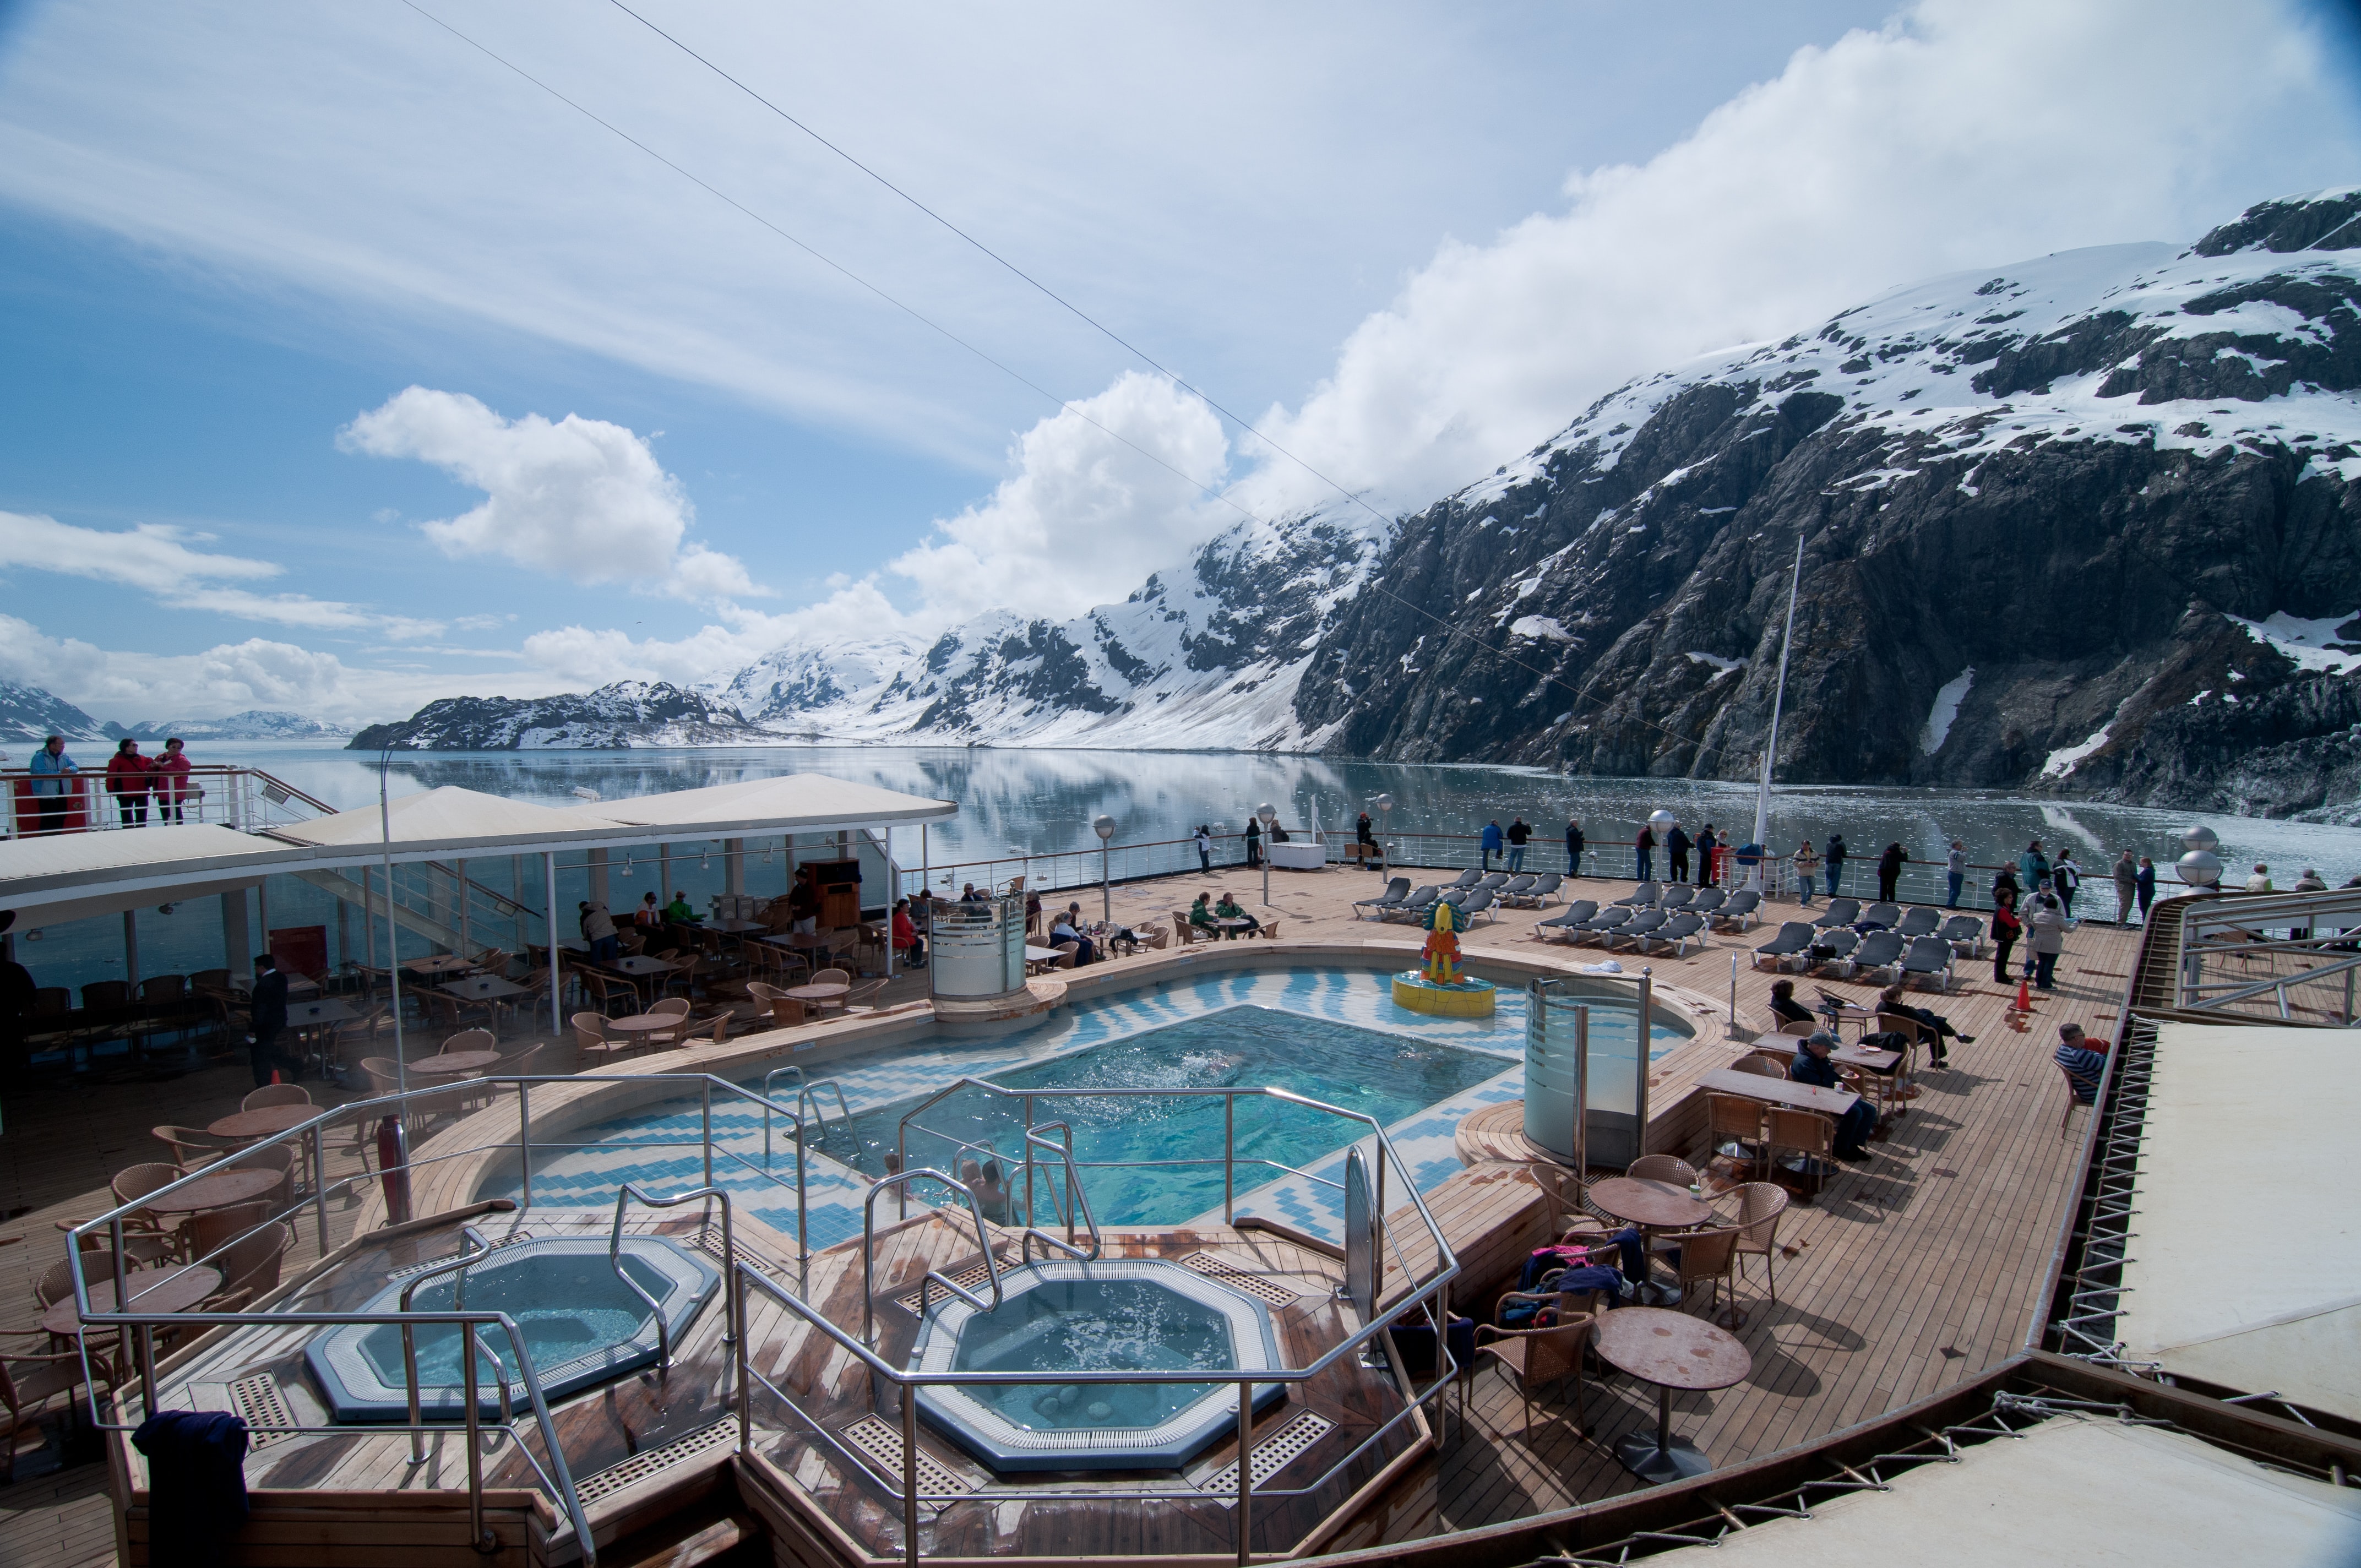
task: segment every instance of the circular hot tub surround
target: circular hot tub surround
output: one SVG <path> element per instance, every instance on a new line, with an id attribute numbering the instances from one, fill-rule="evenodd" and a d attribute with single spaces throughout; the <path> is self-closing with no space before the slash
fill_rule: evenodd
<path id="1" fill-rule="evenodd" d="M 1172 1469 L 1235 1426 L 1235 1384 L 1074 1384 L 1061 1378 L 1080 1371 L 1272 1371 L 1283 1365 L 1266 1304 L 1180 1266 L 1155 1260 L 1049 1261 L 1005 1271 L 999 1309 L 983 1313 L 956 1298 L 928 1309 L 910 1365 L 918 1372 L 979 1371 L 1040 1373 L 1042 1381 L 1000 1386 L 928 1387 L 917 1395 L 921 1415 L 993 1469 L 1005 1473 Z M 1256 1385 L 1257 1409 L 1284 1398 L 1283 1385 Z"/>
<path id="2" fill-rule="evenodd" d="M 617 1276 L 604 1238 L 535 1238 L 496 1247 L 460 1275 L 445 1274 L 421 1284 L 411 1302 L 412 1310 L 479 1310 L 507 1312 L 522 1333 L 546 1398 L 553 1401 L 654 1363 L 659 1354 L 655 1314 Z M 315 1337 L 306 1350 L 307 1366 L 337 1422 L 403 1421 L 408 1419 L 407 1381 L 399 1327 L 357 1324 L 330 1329 Z M 662 1312 L 674 1344 L 720 1285 L 719 1269 L 695 1253 L 662 1237 L 634 1236 L 623 1240 L 620 1263 Z M 412 1330 L 423 1417 L 456 1420 L 464 1411 L 458 1328 L 433 1324 Z M 525 1399 L 509 1336 L 496 1327 L 478 1331 L 478 1408 L 486 1419 L 498 1419 L 501 1372 L 504 1367 L 513 1405 Z M 394 1312 L 412 1270 L 396 1277 L 358 1310 L 368 1312 Z"/>

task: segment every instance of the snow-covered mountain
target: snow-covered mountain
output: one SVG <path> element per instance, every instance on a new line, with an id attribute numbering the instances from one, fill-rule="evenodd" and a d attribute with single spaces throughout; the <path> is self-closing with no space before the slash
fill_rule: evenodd
<path id="1" fill-rule="evenodd" d="M 351 750 L 603 750 L 735 743 L 776 739 L 752 729 L 733 707 L 667 683 L 616 682 L 588 694 L 530 699 L 457 697 L 433 702 L 404 721 L 365 728 L 347 745 Z"/>
<path id="2" fill-rule="evenodd" d="M 177 736 L 188 740 L 302 740 L 339 739 L 352 731 L 283 710 L 252 709 L 216 718 L 181 718 L 143 721 L 127 727 L 111 722 L 104 727 L 107 734 L 115 738 L 131 737 L 146 741 Z"/>
<path id="3" fill-rule="evenodd" d="M 38 744 L 52 733 L 72 740 L 100 740 L 109 739 L 102 726 L 83 711 L 42 688 L 9 682 L 0 682 L 0 740 L 14 740 Z M 25 765 L 26 757 L 17 757 L 16 765 Z"/>
<path id="4" fill-rule="evenodd" d="M 1297 697 L 1302 729 L 1353 754 L 1539 762 L 1578 773 L 1745 778 L 1760 764 L 1797 539 L 1805 565 L 1777 770 L 1785 780 L 2048 789 L 2136 801 L 2361 819 L 2361 210 L 2358 187 L 2260 205 L 2185 249 L 2141 244 L 2070 252 L 1902 289 L 1784 340 L 1712 356 L 1622 388 L 1526 456 L 1403 523 L 1378 572 L 1389 592 L 1362 595 L 1323 643 Z"/>

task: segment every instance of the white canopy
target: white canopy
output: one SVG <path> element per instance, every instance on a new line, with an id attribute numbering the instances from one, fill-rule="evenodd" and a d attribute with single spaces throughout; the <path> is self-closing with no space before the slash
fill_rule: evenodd
<path id="1" fill-rule="evenodd" d="M 1925 1464 L 1894 1479 L 1890 1491 L 1854 1493 L 1812 1505 L 1811 1518 L 1770 1519 L 1724 1536 L 1719 1547 L 1686 1547 L 1649 1559 L 1660 1564 L 1683 1554 L 1718 1568 L 1892 1568 L 1897 1562 L 1937 1561 L 1952 1568 L 2015 1568 L 2051 1563 L 2136 1565 L 2139 1568 L 2218 1568 L 2230 1563 L 2321 1564 L 2350 1563 L 2361 1540 L 2361 1493 L 2266 1468 L 2180 1432 L 2062 1416 L 2033 1427 L 2018 1439 L 1997 1439 L 1961 1450 L 1958 1464 Z"/>
<path id="2" fill-rule="evenodd" d="M 324 848 L 358 850 L 373 856 L 383 853 L 389 825 L 395 859 L 534 851 L 579 843 L 609 842 L 619 836 L 636 841 L 642 837 L 611 818 L 523 802 L 456 786 L 444 786 L 393 798 L 382 813 L 376 804 L 273 829 L 275 836 Z"/>
<path id="3" fill-rule="evenodd" d="M 2361 1113 L 2361 1080 L 2353 1073 L 2361 1031 L 2167 1023 L 2160 1026 L 2133 1204 L 2137 1212 L 2123 1277 L 2126 1288 L 2117 1327 L 2130 1358 L 2160 1361 L 2168 1370 L 2250 1392 L 2279 1392 L 2307 1405 L 2361 1420 L 2361 1227 L 2339 1157 Z"/>
<path id="4" fill-rule="evenodd" d="M 954 802 L 913 795 L 820 774 L 797 773 L 729 784 L 591 804 L 566 813 L 663 830 L 647 837 L 724 838 L 912 826 L 948 819 L 958 812 Z"/>
<path id="5" fill-rule="evenodd" d="M 215 824 L 169 824 L 138 828 L 24 837 L 0 842 L 0 909 L 37 910 L 50 923 L 101 915 L 159 902 L 159 894 L 178 898 L 251 885 L 267 872 L 293 869 L 310 860 L 310 851 Z"/>

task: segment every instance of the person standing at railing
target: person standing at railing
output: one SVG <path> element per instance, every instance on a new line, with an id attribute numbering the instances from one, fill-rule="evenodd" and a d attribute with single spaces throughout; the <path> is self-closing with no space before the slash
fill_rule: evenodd
<path id="1" fill-rule="evenodd" d="M 184 822 L 181 802 L 197 797 L 190 779 L 192 769 L 181 739 L 174 737 L 167 740 L 163 751 L 150 764 L 156 806 L 156 819 L 159 825 L 168 821 L 177 823 Z"/>
<path id="2" fill-rule="evenodd" d="M 1640 828 L 1634 841 L 1636 860 L 1636 879 L 1642 883 L 1653 880 L 1653 855 L 1656 840 L 1651 826 L 1643 823 Z"/>
<path id="3" fill-rule="evenodd" d="M 116 800 L 120 827 L 128 828 L 146 826 L 151 778 L 150 762 L 139 753 L 137 740 L 126 737 L 119 741 L 116 752 L 106 767 L 106 789 Z"/>
<path id="4" fill-rule="evenodd" d="M 1967 861 L 1963 841 L 1954 839 L 1950 844 L 1947 858 L 1947 872 L 1948 889 L 1946 908 L 1958 909 L 1964 883 Z"/>
<path id="5" fill-rule="evenodd" d="M 1671 828 L 1664 841 L 1669 854 L 1669 879 L 1675 883 L 1686 883 L 1689 877 L 1689 853 L 1694 841 L 1676 821 Z"/>
<path id="6" fill-rule="evenodd" d="M 1898 881 L 1905 861 L 1905 853 L 1900 842 L 1890 842 L 1881 856 L 1878 864 L 1879 903 L 1895 902 Z"/>
<path id="7" fill-rule="evenodd" d="M 1505 833 L 1508 848 L 1507 870 L 1511 873 L 1521 872 L 1532 830 L 1520 816 L 1515 816 Z"/>
<path id="8" fill-rule="evenodd" d="M 2080 887 L 2081 873 L 2078 863 L 2073 860 L 2070 846 L 2062 849 L 2052 871 L 2052 886 L 2068 917 L 2071 919 L 2073 899 Z"/>
<path id="9" fill-rule="evenodd" d="M 2139 869 L 2133 851 L 2127 848 L 2121 851 L 2119 860 L 2113 868 L 2112 875 L 2118 899 L 2117 924 L 2128 927 L 2131 923 L 2131 913 L 2136 903 L 2142 908 L 2144 921 L 2146 903 L 2139 899 Z"/>
<path id="10" fill-rule="evenodd" d="M 1367 859 L 1375 856 L 1382 857 L 1375 837 L 1374 825 L 1367 811 L 1358 814 L 1356 828 L 1355 851 L 1356 863 L 1365 866 Z"/>
<path id="11" fill-rule="evenodd" d="M 1831 833 L 1827 839 L 1823 852 L 1828 896 L 1833 900 L 1839 891 L 1848 850 L 1841 833 Z"/>
<path id="12" fill-rule="evenodd" d="M 70 802 L 64 777 L 80 773 L 79 765 L 65 753 L 63 737 L 52 734 L 47 737 L 42 747 L 31 757 L 29 787 L 36 809 L 37 834 L 50 834 L 62 830 Z"/>
<path id="13" fill-rule="evenodd" d="M 1720 844 L 1713 825 L 1708 822 L 1699 833 L 1695 845 L 1697 860 L 1697 885 L 1702 887 L 1713 884 L 1716 880 L 1714 860 Z"/>
<path id="14" fill-rule="evenodd" d="M 1796 878 L 1799 903 L 1802 907 L 1811 908 L 1820 859 L 1810 840 L 1806 839 L 1800 843 L 1792 859 Z"/>
<path id="15" fill-rule="evenodd" d="M 1257 868 L 1261 862 L 1261 831 L 1257 818 L 1249 814 L 1245 831 L 1245 839 L 1247 869 Z"/>
<path id="16" fill-rule="evenodd" d="M 1201 825 L 1195 831 L 1193 841 L 1200 861 L 1201 872 L 1210 875 L 1213 840 L 1208 825 Z M 1362 820 L 1366 823 L 1367 819 L 1365 815 Z"/>
<path id="17" fill-rule="evenodd" d="M 1479 841 L 1481 853 L 1482 870 L 1488 873 L 1493 870 L 1493 857 L 1502 851 L 1505 840 L 1504 833 L 1496 819 L 1489 820 L 1482 831 Z"/>
<path id="18" fill-rule="evenodd" d="M 1587 839 L 1578 819 L 1570 818 L 1565 828 L 1565 847 L 1567 858 L 1567 878 L 1572 879 L 1579 876 L 1581 860 L 1587 847 Z"/>
<path id="19" fill-rule="evenodd" d="M 2141 922 L 2144 926 L 2155 900 L 2156 872 L 2151 857 L 2141 856 L 2136 883 Z"/>

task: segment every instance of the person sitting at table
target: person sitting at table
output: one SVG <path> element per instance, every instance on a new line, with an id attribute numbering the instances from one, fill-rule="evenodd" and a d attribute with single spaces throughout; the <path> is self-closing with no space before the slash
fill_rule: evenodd
<path id="1" fill-rule="evenodd" d="M 2094 1103 L 2106 1068 L 2106 1057 L 2103 1049 L 2094 1049 L 2080 1025 L 2070 1023 L 2060 1025 L 2059 1043 L 2052 1058 L 2068 1075 L 2076 1102 L 2087 1105 Z"/>
<path id="2" fill-rule="evenodd" d="M 652 891 L 645 894 L 640 906 L 634 912 L 631 924 L 643 931 L 651 931 L 662 927 L 665 914 L 659 906 L 658 894 Z"/>
<path id="3" fill-rule="evenodd" d="M 1213 912 L 1217 920 L 1243 921 L 1246 931 L 1249 936 L 1259 929 L 1259 919 L 1247 914 L 1235 901 L 1227 890 L 1224 890 Z"/>
<path id="4" fill-rule="evenodd" d="M 684 891 L 675 890 L 672 902 L 664 908 L 663 915 L 667 921 L 684 923 L 694 923 L 698 919 Z"/>
<path id="5" fill-rule="evenodd" d="M 1055 948 L 1070 942 L 1077 945 L 1075 962 L 1078 967 L 1094 961 L 1097 953 L 1092 940 L 1078 929 L 1075 913 L 1061 910 L 1054 917 L 1049 932 L 1047 945 Z"/>
<path id="6" fill-rule="evenodd" d="M 925 966 L 925 948 L 913 916 L 911 900 L 906 898 L 896 902 L 892 912 L 891 924 L 891 939 L 894 949 L 901 955 L 906 967 L 915 968 Z"/>
<path id="7" fill-rule="evenodd" d="M 1898 983 L 1886 987 L 1879 995 L 1878 1011 L 1911 1018 L 1931 1032 L 1934 1037 L 1931 1051 L 1931 1061 L 1938 1069 L 1947 1068 L 1948 1042 L 1955 1038 L 1962 1044 L 1974 1044 L 1974 1037 L 1962 1035 L 1945 1018 L 1926 1008 L 1910 1005 L 1906 1001 L 1904 984 Z"/>
<path id="8" fill-rule="evenodd" d="M 1811 1010 L 1795 999 L 1793 980 L 1782 979 L 1773 982 L 1770 992 L 1770 1009 L 1777 1025 L 1782 1025 L 1791 1023 L 1810 1022 L 1814 1016 Z"/>
<path id="9" fill-rule="evenodd" d="M 988 901 L 988 895 L 979 891 L 972 883 L 963 883 L 963 891 L 959 903 L 980 903 Z"/>
<path id="10" fill-rule="evenodd" d="M 1191 927 L 1218 937 L 1222 928 L 1217 925 L 1210 905 L 1211 894 L 1202 892 L 1195 896 L 1187 919 Z"/>
<path id="11" fill-rule="evenodd" d="M 588 955 L 594 962 L 602 964 L 612 963 L 620 957 L 620 943 L 614 920 L 603 904 L 585 901 L 578 904 L 579 922 L 582 935 L 588 946 Z"/>
<path id="12" fill-rule="evenodd" d="M 1837 1091 L 1844 1088 L 1829 1053 L 1839 1044 L 1835 1035 L 1823 1029 L 1806 1037 L 1789 1068 L 1789 1080 Z M 1857 1097 L 1853 1104 L 1839 1116 L 1833 1151 L 1837 1157 L 1850 1163 L 1864 1163 L 1872 1157 L 1866 1141 L 1876 1126 L 1877 1110 L 1865 1099 Z"/>

